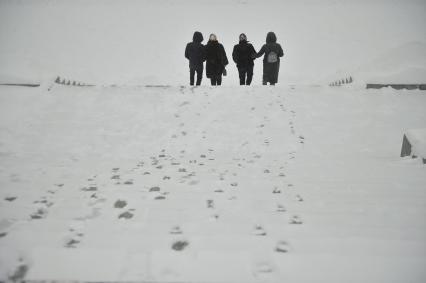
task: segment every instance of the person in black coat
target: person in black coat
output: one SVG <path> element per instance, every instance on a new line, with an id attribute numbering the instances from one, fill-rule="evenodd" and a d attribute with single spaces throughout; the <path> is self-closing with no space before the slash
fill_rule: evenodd
<path id="1" fill-rule="evenodd" d="M 211 85 L 221 85 L 222 79 L 222 74 L 226 74 L 225 66 L 229 63 L 223 45 L 218 42 L 216 35 L 211 34 L 208 42 L 206 46 L 206 74 L 208 79 L 209 77 L 211 81 Z"/>
<path id="2" fill-rule="evenodd" d="M 185 57 L 189 60 L 190 76 L 190 86 L 194 85 L 194 81 L 195 73 L 197 73 L 197 79 L 196 84 L 197 86 L 201 84 L 203 73 L 204 68 L 203 63 L 205 60 L 205 46 L 201 43 L 203 40 L 203 36 L 201 32 L 195 31 L 193 37 L 193 41 L 187 44 L 185 51 Z"/>
<path id="3" fill-rule="evenodd" d="M 284 54 L 282 48 L 280 44 L 276 43 L 277 39 L 275 33 L 269 32 L 266 38 L 266 44 L 262 46 L 261 50 L 257 53 L 256 58 L 260 57 L 265 54 L 263 61 L 263 85 L 266 85 L 269 81 L 270 85 L 275 85 L 278 80 L 278 76 L 280 65 L 280 59 Z"/>
<path id="4" fill-rule="evenodd" d="M 234 46 L 232 55 L 233 59 L 237 66 L 239 74 L 240 81 L 240 85 L 250 85 L 253 77 L 254 60 L 257 54 L 252 44 L 249 43 L 245 34 L 243 32 L 239 37 L 239 44 Z"/>

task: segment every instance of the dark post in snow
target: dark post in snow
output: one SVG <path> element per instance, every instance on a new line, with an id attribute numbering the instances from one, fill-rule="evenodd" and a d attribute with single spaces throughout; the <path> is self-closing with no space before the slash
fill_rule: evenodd
<path id="1" fill-rule="evenodd" d="M 411 145 L 407 138 L 405 134 L 404 133 L 402 146 L 401 153 L 400 157 L 410 156 L 411 154 Z"/>

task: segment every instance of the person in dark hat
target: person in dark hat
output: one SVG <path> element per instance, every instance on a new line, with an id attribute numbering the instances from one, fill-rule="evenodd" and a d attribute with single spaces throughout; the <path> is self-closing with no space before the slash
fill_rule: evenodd
<path id="1" fill-rule="evenodd" d="M 277 39 L 275 33 L 269 32 L 266 38 L 266 44 L 264 44 L 259 52 L 256 56 L 258 58 L 264 55 L 263 64 L 263 85 L 267 85 L 269 82 L 271 86 L 277 84 L 280 65 L 280 59 L 284 54 L 281 45 L 277 43 Z"/>
<path id="2" fill-rule="evenodd" d="M 185 51 L 185 57 L 189 60 L 190 76 L 190 86 L 194 85 L 194 81 L 195 73 L 197 73 L 197 77 L 196 84 L 197 86 L 201 84 L 203 73 L 204 68 L 203 63 L 206 59 L 205 52 L 205 47 L 202 43 L 203 39 L 203 36 L 201 32 L 196 31 L 193 35 L 193 41 L 187 44 Z"/>
<path id="3" fill-rule="evenodd" d="M 237 66 L 239 74 L 240 81 L 240 85 L 250 85 L 253 77 L 254 60 L 257 54 L 252 44 L 247 41 L 247 37 L 243 32 L 239 37 L 239 43 L 234 46 L 232 55 L 233 59 Z"/>
<path id="4" fill-rule="evenodd" d="M 211 85 L 221 85 L 222 79 L 222 75 L 226 75 L 226 71 L 225 67 L 229 64 L 225 50 L 222 44 L 218 42 L 217 38 L 215 34 L 211 34 L 208 42 L 206 46 L 206 75 L 211 81 Z"/>

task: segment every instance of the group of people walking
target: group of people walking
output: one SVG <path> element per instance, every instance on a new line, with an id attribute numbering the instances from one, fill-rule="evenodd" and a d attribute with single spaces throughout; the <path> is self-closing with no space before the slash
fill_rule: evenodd
<path id="1" fill-rule="evenodd" d="M 266 38 L 266 44 L 263 45 L 258 53 L 250 42 L 247 40 L 247 36 L 243 33 L 239 35 L 239 43 L 234 46 L 232 54 L 233 61 L 236 63 L 239 73 L 240 85 L 250 85 L 253 77 L 254 60 L 264 55 L 263 62 L 263 84 L 275 85 L 277 83 L 280 64 L 280 59 L 284 54 L 281 46 L 276 42 L 277 40 L 275 33 L 269 32 Z M 190 76 L 190 85 L 200 85 L 202 80 L 204 68 L 204 62 L 206 62 L 206 75 L 210 80 L 212 86 L 221 85 L 222 81 L 222 76 L 226 76 L 226 67 L 229 63 L 225 50 L 222 44 L 218 42 L 216 34 L 211 34 L 206 45 L 201 44 L 204 39 L 201 32 L 196 31 L 193 36 L 193 41 L 187 44 L 185 51 L 185 57 L 189 60 Z M 196 75 L 196 83 L 195 80 L 195 73 Z"/>

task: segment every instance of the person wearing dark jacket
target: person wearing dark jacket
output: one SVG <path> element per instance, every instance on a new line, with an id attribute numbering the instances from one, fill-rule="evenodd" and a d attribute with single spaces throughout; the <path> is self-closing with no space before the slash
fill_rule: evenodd
<path id="1" fill-rule="evenodd" d="M 263 64 L 263 85 L 266 85 L 269 81 L 270 85 L 275 85 L 278 80 L 278 76 L 280 65 L 280 59 L 284 54 L 282 48 L 280 44 L 276 43 L 277 39 L 275 33 L 269 32 L 266 38 L 266 44 L 262 46 L 261 50 L 257 53 L 256 57 L 258 58 L 264 55 Z"/>
<path id="2" fill-rule="evenodd" d="M 201 32 L 195 31 L 193 37 L 193 41 L 187 44 L 185 51 L 185 57 L 189 60 L 190 76 L 190 86 L 194 85 L 194 81 L 195 73 L 197 73 L 197 77 L 196 84 L 197 86 L 201 84 L 203 73 L 204 68 L 203 63 L 205 60 L 205 46 L 201 43 L 203 40 L 203 36 Z"/>
<path id="3" fill-rule="evenodd" d="M 226 74 L 225 66 L 229 63 L 223 45 L 218 42 L 216 35 L 211 34 L 208 42 L 206 46 L 206 75 L 211 81 L 211 85 L 221 85 L 222 79 L 222 74 Z"/>
<path id="4" fill-rule="evenodd" d="M 240 81 L 240 85 L 250 85 L 253 77 L 254 60 L 257 54 L 252 44 L 247 41 L 247 37 L 243 32 L 239 37 L 239 43 L 234 46 L 232 55 L 233 59 L 237 66 L 239 74 Z"/>

